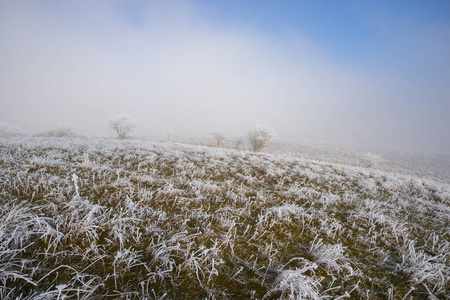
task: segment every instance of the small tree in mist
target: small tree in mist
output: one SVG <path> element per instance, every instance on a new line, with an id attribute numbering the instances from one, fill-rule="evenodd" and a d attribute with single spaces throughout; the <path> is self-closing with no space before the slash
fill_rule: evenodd
<path id="1" fill-rule="evenodd" d="M 8 124 L 9 123 L 0 122 L 0 137 L 7 137 L 20 136 L 25 134 L 23 132 L 19 127 Z"/>
<path id="2" fill-rule="evenodd" d="M 247 137 L 252 147 L 252 150 L 256 152 L 260 151 L 264 148 L 267 147 L 270 142 L 274 139 L 276 135 L 274 130 L 270 127 L 268 125 L 258 124 L 250 128 L 250 129 L 247 134 Z"/>
<path id="3" fill-rule="evenodd" d="M 245 148 L 244 144 L 245 142 L 245 137 L 237 137 L 233 139 L 233 144 L 235 149 L 237 150 L 241 150 Z"/>
<path id="4" fill-rule="evenodd" d="M 211 132 L 211 134 L 216 142 L 217 147 L 222 147 L 226 138 L 224 133 L 216 131 L 217 132 Z"/>
<path id="5" fill-rule="evenodd" d="M 174 132 L 172 131 L 170 127 L 167 127 L 164 132 L 167 138 L 167 142 L 168 140 L 169 142 L 174 135 Z"/>
<path id="6" fill-rule="evenodd" d="M 366 167 L 373 168 L 377 168 L 383 160 L 383 159 L 382 155 L 377 154 L 369 152 L 365 154 L 364 158 L 364 162 L 366 166 Z"/>
<path id="7" fill-rule="evenodd" d="M 110 120 L 109 125 L 109 127 L 113 129 L 117 132 L 119 140 L 120 139 L 124 139 L 126 138 L 128 133 L 137 127 L 137 121 L 129 116 L 127 115 L 123 115 L 123 114 L 117 116 Z"/>
<path id="8" fill-rule="evenodd" d="M 38 136 L 51 137 L 70 137 L 75 136 L 74 131 L 73 133 L 73 128 L 69 123 L 65 122 L 63 123 L 58 123 L 56 127 L 51 129 L 47 129 L 42 132 L 38 134 Z"/>

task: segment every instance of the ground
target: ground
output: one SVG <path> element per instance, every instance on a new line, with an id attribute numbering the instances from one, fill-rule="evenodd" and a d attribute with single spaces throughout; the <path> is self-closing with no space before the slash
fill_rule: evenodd
<path id="1" fill-rule="evenodd" d="M 0 299 L 99 299 L 108 296 L 115 299 L 389 299 L 446 299 L 450 297 L 450 186 L 446 183 L 374 169 L 276 154 L 255 153 L 173 143 L 162 143 L 124 140 L 35 138 L 0 138 Z"/>

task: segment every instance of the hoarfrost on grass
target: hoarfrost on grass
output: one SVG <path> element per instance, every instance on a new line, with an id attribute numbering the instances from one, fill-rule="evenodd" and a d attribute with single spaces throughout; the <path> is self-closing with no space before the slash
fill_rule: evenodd
<path id="1" fill-rule="evenodd" d="M 159 143 L 130 140 L 38 138 L 10 137 L 0 139 L 0 263 L 0 295 L 6 299 L 50 299 L 65 298 L 86 299 L 98 297 L 133 298 L 234 298 L 334 299 L 353 298 L 378 299 L 430 296 L 440 299 L 449 298 L 449 256 L 450 188 L 447 184 L 409 175 L 400 175 L 373 168 L 331 163 L 301 158 L 170 143 Z M 400 285 L 398 278 L 406 279 Z"/>

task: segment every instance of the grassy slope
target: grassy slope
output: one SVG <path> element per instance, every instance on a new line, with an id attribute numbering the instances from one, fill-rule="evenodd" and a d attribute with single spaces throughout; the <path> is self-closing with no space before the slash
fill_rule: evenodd
<path id="1" fill-rule="evenodd" d="M 379 299 L 426 298 L 431 294 L 442 300 L 450 297 L 450 187 L 439 183 L 385 173 L 374 170 L 264 154 L 258 154 L 183 145 L 101 140 L 26 139 L 0 139 L 0 281 L 0 299 L 31 298 L 38 299 L 70 296 L 74 299 L 108 295 L 114 298 L 160 298 L 277 299 L 281 296 L 294 299 L 343 298 Z"/>

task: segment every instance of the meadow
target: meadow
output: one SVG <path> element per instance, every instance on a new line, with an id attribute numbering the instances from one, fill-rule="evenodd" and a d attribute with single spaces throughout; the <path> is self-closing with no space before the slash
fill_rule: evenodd
<path id="1" fill-rule="evenodd" d="M 17 137 L 0 139 L 0 299 L 450 299 L 450 184 L 442 180 L 337 161 L 333 162 L 279 153 L 260 153 L 168 142 L 74 138 Z"/>

